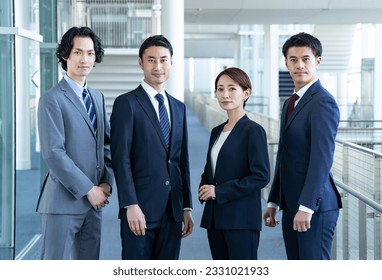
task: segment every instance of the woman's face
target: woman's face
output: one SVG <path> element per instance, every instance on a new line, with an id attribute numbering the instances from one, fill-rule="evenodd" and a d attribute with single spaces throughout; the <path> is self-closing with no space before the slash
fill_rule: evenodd
<path id="1" fill-rule="evenodd" d="M 221 108 L 226 111 L 238 110 L 243 110 L 244 106 L 244 103 L 248 98 L 250 94 L 250 88 L 244 91 L 241 86 L 227 75 L 223 74 L 219 79 L 217 83 L 216 93 L 215 93 L 218 100 Z"/>

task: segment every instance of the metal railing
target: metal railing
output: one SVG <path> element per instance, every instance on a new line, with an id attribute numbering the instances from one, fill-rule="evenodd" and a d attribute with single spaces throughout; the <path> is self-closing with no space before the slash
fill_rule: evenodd
<path id="1" fill-rule="evenodd" d="M 382 121 L 378 120 L 367 120 L 360 120 L 356 121 L 340 121 L 340 123 L 337 134 L 337 139 L 341 140 L 341 141 L 354 143 L 367 148 L 380 152 L 382 152 Z"/>
<path id="2" fill-rule="evenodd" d="M 382 173 L 382 154 L 367 148 L 351 143 L 337 140 L 335 155 L 332 171 L 337 185 L 342 192 L 343 208 L 340 214 L 336 232 L 336 242 L 333 251 L 337 259 L 370 259 L 381 260 L 382 256 L 381 252 L 382 228 L 381 218 L 382 206 L 382 187 L 381 183 Z"/>

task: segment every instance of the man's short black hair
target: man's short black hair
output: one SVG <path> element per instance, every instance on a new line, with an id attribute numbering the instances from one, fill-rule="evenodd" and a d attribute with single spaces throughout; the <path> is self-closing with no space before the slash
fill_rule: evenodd
<path id="1" fill-rule="evenodd" d="M 307 33 L 303 32 L 297 34 L 290 37 L 284 44 L 282 48 L 282 52 L 285 58 L 287 58 L 287 55 L 289 48 L 294 47 L 308 47 L 312 49 L 313 54 L 317 57 L 321 57 L 322 53 L 322 46 L 320 41 L 315 37 Z"/>
<path id="2" fill-rule="evenodd" d="M 143 59 L 143 54 L 146 49 L 152 46 L 159 46 L 167 48 L 169 51 L 172 58 L 173 53 L 173 49 L 171 44 L 167 39 L 167 38 L 162 35 L 154 35 L 149 37 L 141 44 L 139 51 L 139 58 L 142 59 Z"/>

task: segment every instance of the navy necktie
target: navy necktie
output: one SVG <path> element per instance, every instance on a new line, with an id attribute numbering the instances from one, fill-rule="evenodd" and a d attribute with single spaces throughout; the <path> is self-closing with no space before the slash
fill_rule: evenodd
<path id="1" fill-rule="evenodd" d="M 162 130 L 163 135 L 167 146 L 167 148 L 169 144 L 170 132 L 170 127 L 167 109 L 166 108 L 164 104 L 164 98 L 162 94 L 159 93 L 155 96 L 159 103 L 159 112 L 160 126 Z"/>
<path id="2" fill-rule="evenodd" d="M 86 110 L 89 116 L 91 122 L 93 126 L 95 132 L 96 132 L 97 126 L 95 111 L 92 102 L 90 95 L 84 87 L 84 89 L 82 95 L 83 95 L 83 99 L 85 104 Z"/>
<path id="3" fill-rule="evenodd" d="M 288 120 L 290 116 L 291 115 L 293 110 L 295 106 L 295 104 L 296 100 L 300 97 L 295 93 L 294 93 L 291 98 L 288 106 L 287 117 Z"/>

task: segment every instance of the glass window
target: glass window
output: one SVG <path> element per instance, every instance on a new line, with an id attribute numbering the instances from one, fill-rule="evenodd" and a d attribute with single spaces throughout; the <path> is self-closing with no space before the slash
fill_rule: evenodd
<path id="1" fill-rule="evenodd" d="M 14 69 L 13 64 L 13 47 L 14 35 L 0 35 L 0 47 L 2 54 L 0 57 L 0 81 L 0 259 L 13 259 L 14 253 L 14 186 L 14 169 L 15 165 L 14 160 L 15 143 L 14 134 L 14 124 L 13 120 L 14 112 L 14 88 L 13 84 L 14 76 L 14 72 L 10 69 Z"/>

